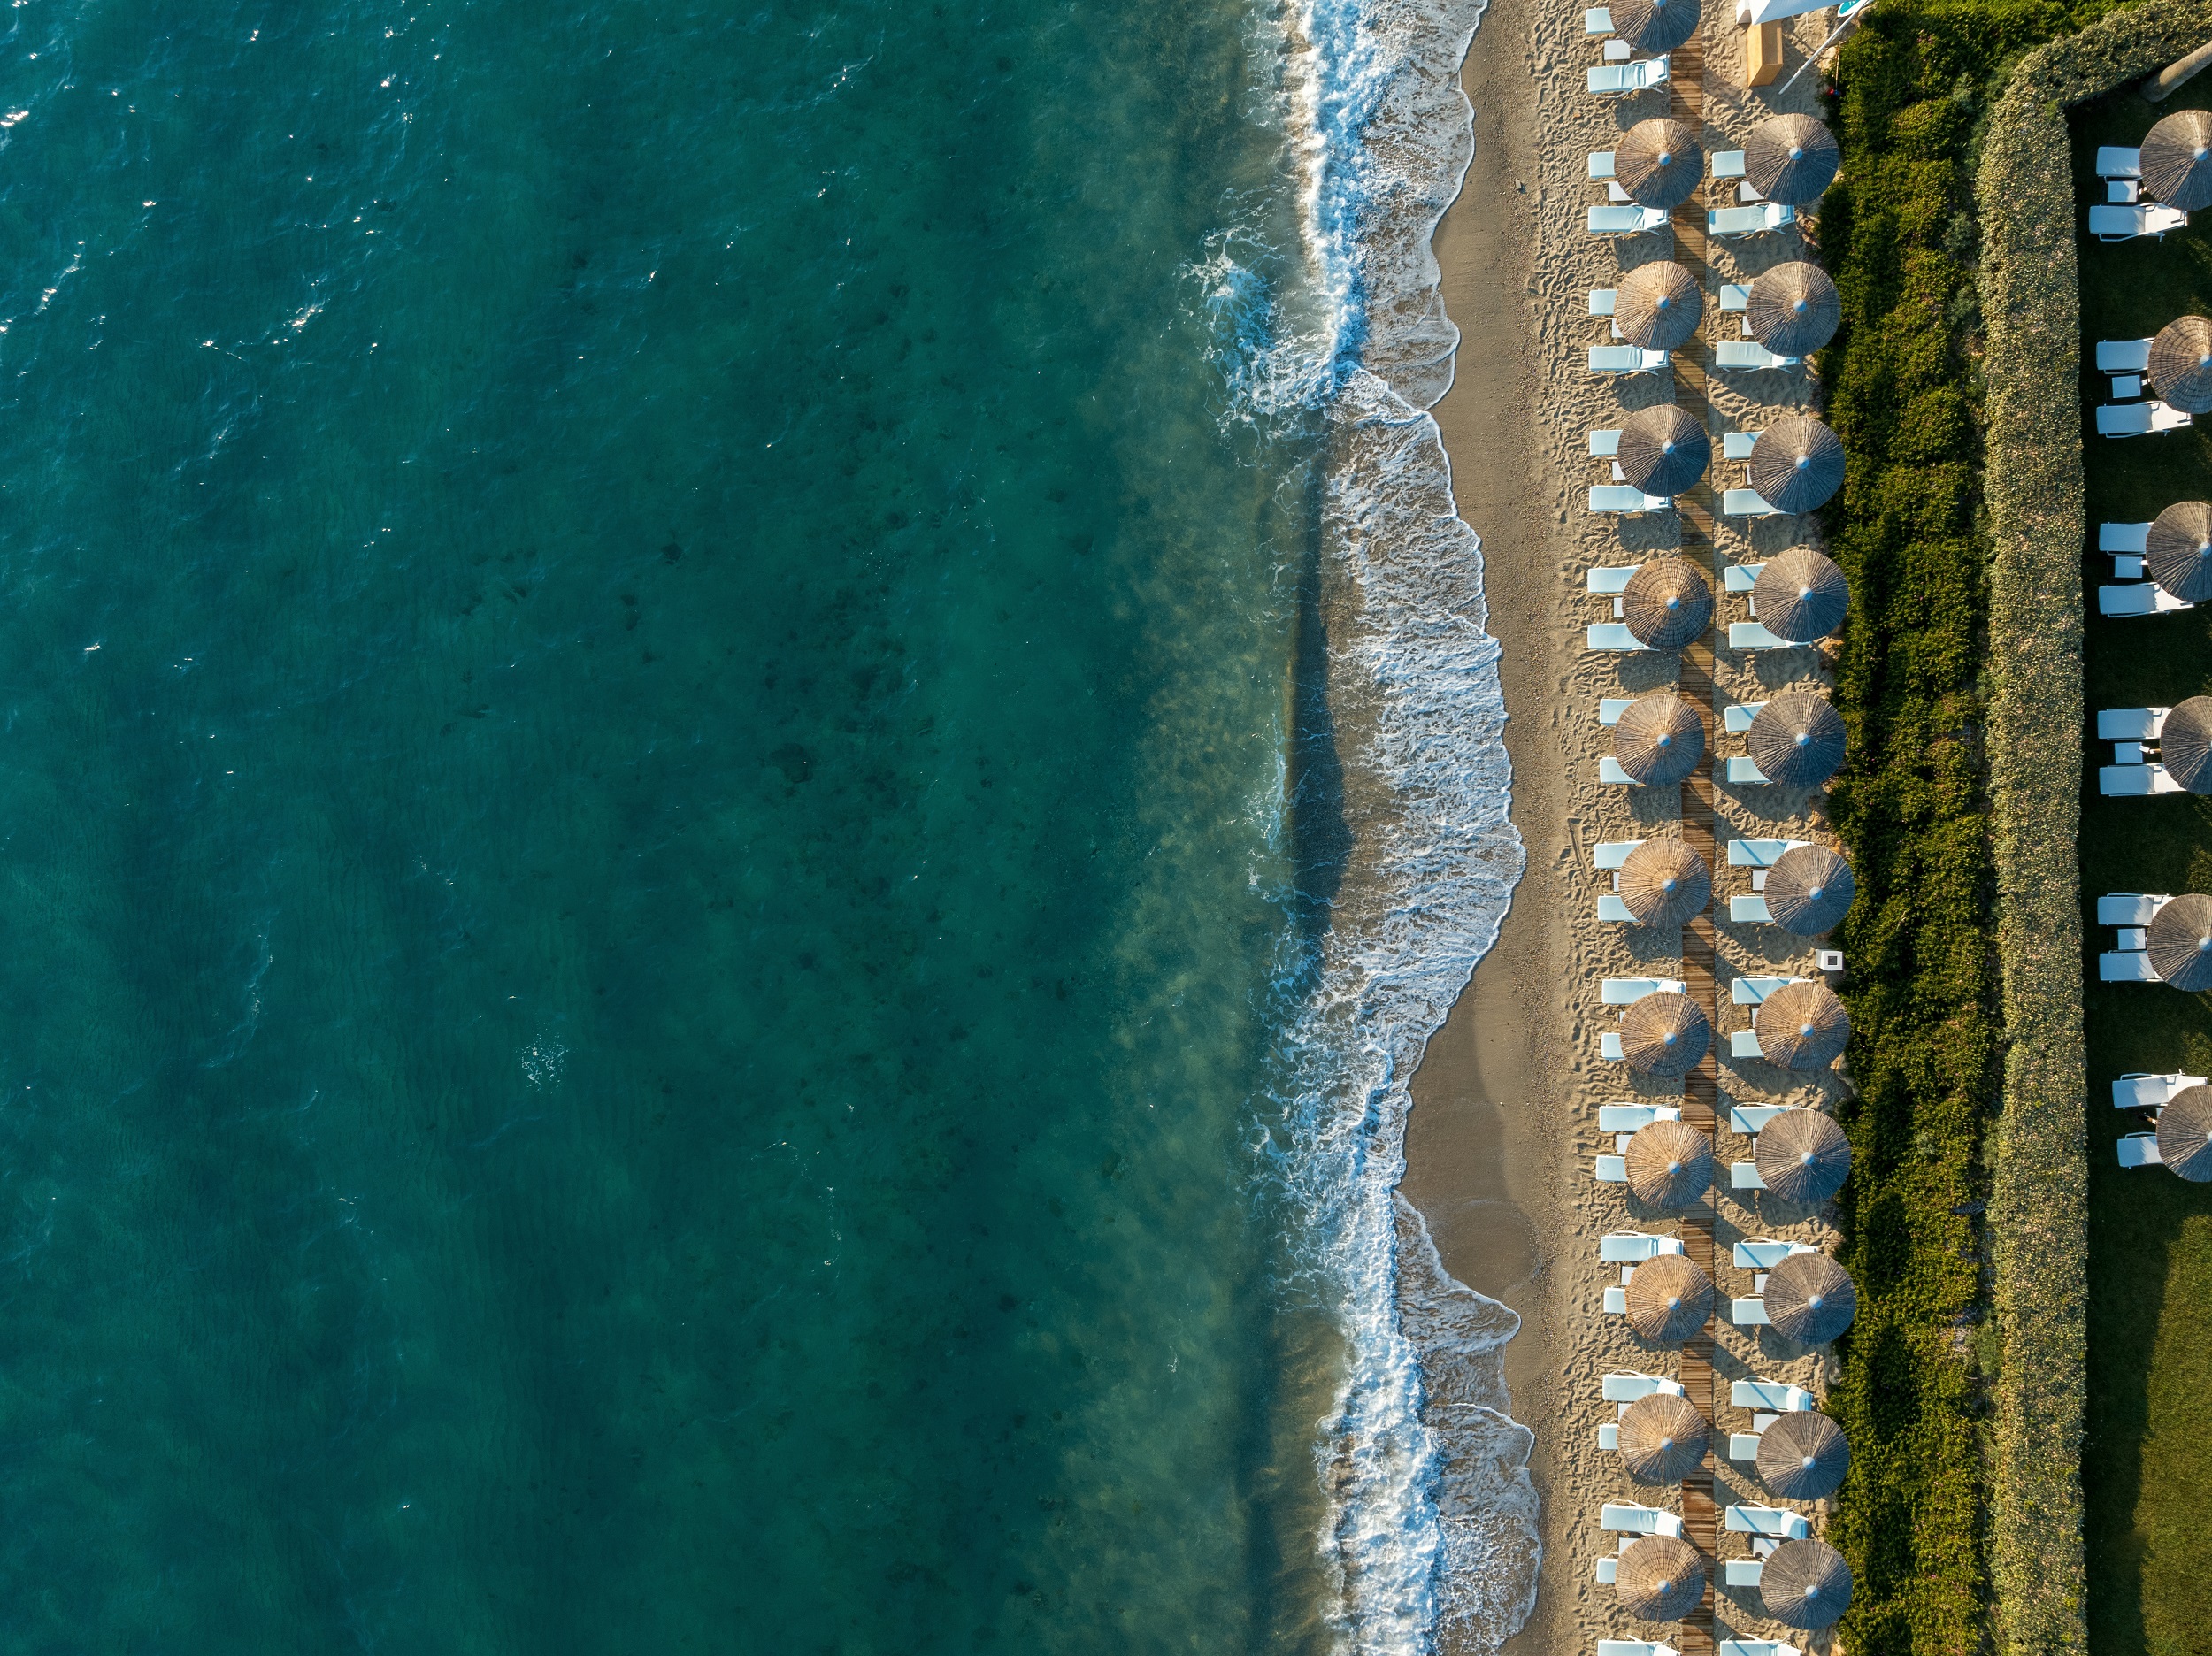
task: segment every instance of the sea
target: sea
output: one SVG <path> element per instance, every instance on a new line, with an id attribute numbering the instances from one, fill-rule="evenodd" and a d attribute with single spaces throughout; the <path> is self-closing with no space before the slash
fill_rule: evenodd
<path id="1" fill-rule="evenodd" d="M 0 45 L 0 1652 L 1488 1652 L 1528 1615 L 1537 1560 L 1528 1442 L 1495 1376 L 1512 1314 L 1449 1280 L 1395 1186 L 1412 1069 L 1499 925 L 1521 870 L 1477 528 L 1457 519 L 1433 420 L 1456 348 L 1426 242 L 1471 153 L 1457 68 L 1481 18 L 1476 0 L 212 1 L 16 0 Z"/>

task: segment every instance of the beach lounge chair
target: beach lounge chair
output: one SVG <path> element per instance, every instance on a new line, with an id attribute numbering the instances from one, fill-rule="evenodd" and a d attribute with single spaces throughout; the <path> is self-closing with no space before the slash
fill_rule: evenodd
<path id="1" fill-rule="evenodd" d="M 1587 163 L 1587 178 L 1594 181 L 1610 181 L 1616 177 L 1615 151 L 1590 152 Z"/>
<path id="2" fill-rule="evenodd" d="M 1586 648 L 1593 652 L 1632 652 L 1647 650 L 1651 648 L 1637 640 L 1624 623 L 1591 624 L 1586 632 Z"/>
<path id="3" fill-rule="evenodd" d="M 2165 894 L 2114 893 L 2101 896 L 2096 902 L 2095 921 L 2097 924 L 2126 927 L 2147 926 L 2158 911 L 2170 898 Z"/>
<path id="4" fill-rule="evenodd" d="M 1594 1182 L 1621 1184 L 1627 1184 L 1625 1155 L 1622 1154 L 1600 1154 L 1594 1157 Z"/>
<path id="5" fill-rule="evenodd" d="M 1734 755 L 1725 760 L 1724 778 L 1730 785 L 1739 786 L 1768 786 L 1769 780 L 1753 759 L 1747 755 Z"/>
<path id="6" fill-rule="evenodd" d="M 1723 587 L 1726 593 L 1748 596 L 1755 591 L 1757 576 L 1765 566 L 1763 562 L 1727 564 L 1723 571 Z"/>
<path id="7" fill-rule="evenodd" d="M 1601 1394 L 1603 1400 L 1624 1405 L 1657 1393 L 1685 1395 L 1685 1389 L 1680 1383 L 1665 1377 L 1631 1372 L 1616 1372 L 1601 1376 Z"/>
<path id="8" fill-rule="evenodd" d="M 1586 572 L 1586 588 L 1591 594 L 1611 597 L 1616 601 L 1614 607 L 1617 615 L 1621 611 L 1618 600 L 1641 565 L 1638 564 L 1622 566 L 1594 565 Z"/>
<path id="9" fill-rule="evenodd" d="M 1742 1136 L 1754 1137 L 1787 1107 L 1756 1105 L 1732 1105 L 1729 1120 L 1730 1131 Z"/>
<path id="10" fill-rule="evenodd" d="M 1722 498 L 1723 516 L 1750 518 L 1782 515 L 1754 490 L 1749 488 L 1731 488 L 1724 491 Z"/>
<path id="11" fill-rule="evenodd" d="M 2099 981 L 2111 983 L 2139 982 L 2144 983 L 2157 983 L 2161 981 L 2151 967 L 2147 954 L 2140 950 L 2101 953 L 2099 956 Z"/>
<path id="12" fill-rule="evenodd" d="M 1710 176 L 1718 180 L 1740 179 L 1746 174 L 1745 150 L 1714 151 L 1709 157 Z"/>
<path id="13" fill-rule="evenodd" d="M 2094 362 L 2098 371 L 2108 373 L 2141 373 L 2147 366 L 2152 338 L 2145 337 L 2138 340 L 2096 341 L 2094 348 Z"/>
<path id="14" fill-rule="evenodd" d="M 1740 431 L 1723 433 L 1723 459 L 1731 462 L 1748 462 L 1758 440 L 1758 433 Z"/>
<path id="15" fill-rule="evenodd" d="M 2143 797 L 2185 794 L 2188 792 L 2160 763 L 2100 766 L 2098 773 L 2099 794 L 2107 797 Z"/>
<path id="16" fill-rule="evenodd" d="M 1763 895 L 1755 894 L 1732 894 L 1729 899 L 1729 918 L 1732 924 L 1772 924 L 1772 917 Z"/>
<path id="17" fill-rule="evenodd" d="M 1671 1107 L 1624 1101 L 1600 1106 L 1598 1124 L 1601 1131 L 1631 1134 L 1657 1121 L 1676 1121 L 1680 1119 L 1680 1109 Z"/>
<path id="18" fill-rule="evenodd" d="M 1740 1639 L 1730 1638 L 1718 1641 L 1716 1647 L 1717 1656 L 1803 1656 L 1803 1652 L 1796 1647 L 1778 1641 L 1757 1639 Z"/>
<path id="19" fill-rule="evenodd" d="M 1593 431 L 1588 433 L 1588 451 L 1591 457 L 1609 460 L 1617 457 L 1622 432 L 1617 428 Z"/>
<path id="20" fill-rule="evenodd" d="M 2088 209 L 2088 230 L 2094 238 L 2108 243 L 2146 237 L 2157 238 L 2187 226 L 2190 215 L 2185 211 L 2162 204 L 2135 203 L 2131 204 L 2092 204 Z"/>
<path id="21" fill-rule="evenodd" d="M 1809 1525 L 1804 1514 L 1797 1512 L 1766 1506 L 1730 1505 L 1724 1510 L 1724 1525 L 1727 1531 L 1777 1540 L 1806 1538 L 1809 1533 Z"/>
<path id="22" fill-rule="evenodd" d="M 1674 1647 L 1658 1642 L 1638 1639 L 1602 1638 L 1597 1641 L 1597 1656 L 1680 1656 Z"/>
<path id="23" fill-rule="evenodd" d="M 1600 1262 L 1630 1264 L 1640 1263 L 1661 1255 L 1683 1253 L 1684 1246 L 1678 1238 L 1640 1232 L 1606 1233 L 1600 1238 Z"/>
<path id="24" fill-rule="evenodd" d="M 1730 1399 L 1732 1406 L 1741 1408 L 1780 1413 L 1809 1411 L 1816 1407 L 1816 1400 L 1810 1392 L 1794 1385 L 1754 1378 L 1733 1381 L 1731 1387 Z"/>
<path id="25" fill-rule="evenodd" d="M 1609 978 L 1601 980 L 1601 1003 L 1609 1006 L 1627 1006 L 1655 993 L 1684 993 L 1684 985 L 1681 981 L 1644 978 Z"/>
<path id="26" fill-rule="evenodd" d="M 1604 35 L 1613 34 L 1613 26 L 1609 8 L 1586 8 L 1584 13 L 1584 25 L 1586 35 Z"/>
<path id="27" fill-rule="evenodd" d="M 1708 235 L 1718 238 L 1742 237 L 1772 233 L 1796 224 L 1796 209 L 1793 206 L 1767 203 L 1709 211 L 1708 218 Z"/>
<path id="28" fill-rule="evenodd" d="M 2135 523 L 2103 522 L 2099 525 L 2099 550 L 2109 553 L 2143 555 L 2147 549 L 2147 534 L 2151 525 L 2148 522 Z"/>
<path id="29" fill-rule="evenodd" d="M 2114 1105 L 2119 1108 L 2162 1108 L 2185 1087 L 2208 1084 L 2208 1077 L 2177 1073 L 2156 1075 L 2132 1071 L 2116 1079 L 2112 1085 Z"/>
<path id="30" fill-rule="evenodd" d="M 1782 639 L 1774 634 L 1761 623 L 1755 621 L 1731 622 L 1728 628 L 1729 648 L 1744 651 L 1803 648 L 1810 646 Z"/>
<path id="31" fill-rule="evenodd" d="M 1793 977 L 1764 976 L 1754 978 L 1737 977 L 1732 980 L 1732 1003 L 1738 1006 L 1758 1006 L 1777 991 L 1784 987 L 1808 980 Z"/>
<path id="32" fill-rule="evenodd" d="M 1754 1238 L 1737 1240 L 1732 1246 L 1732 1261 L 1737 1268 L 1756 1271 L 1770 1270 L 1786 1258 L 1796 1254 L 1814 1251 L 1809 1245 L 1781 1238 Z"/>
<path id="33" fill-rule="evenodd" d="M 1592 346 L 1588 353 L 1588 366 L 1592 372 L 1617 373 L 1637 373 L 1655 372 L 1670 366 L 1670 352 L 1647 349 L 1630 345 L 1617 346 Z"/>
<path id="34" fill-rule="evenodd" d="M 1765 703 L 1736 703 L 1724 709 L 1723 723 L 1724 732 L 1740 735 L 1746 734 L 1755 721 L 1758 711 L 1764 707 Z M 1763 889 L 1763 875 L 1755 885 L 1755 889 Z"/>
<path id="35" fill-rule="evenodd" d="M 1627 709 L 1632 705 L 1637 698 L 1630 697 L 1601 698 L 1598 706 L 1598 718 L 1601 726 L 1609 728 L 1617 724 Z M 1601 868 L 1617 868 L 1623 865 L 1619 862 L 1607 863 L 1602 859 L 1609 851 L 1622 847 L 1631 847 L 1641 841 L 1603 842 L 1594 848 L 1594 855 L 1600 859 L 1598 866 Z"/>
<path id="36" fill-rule="evenodd" d="M 2101 709 L 2096 715 L 2096 734 L 2099 740 L 2140 742 L 2155 740 L 2160 734 L 2170 707 Z"/>
<path id="37" fill-rule="evenodd" d="M 1786 839 L 1740 838 L 1732 840 L 1726 844 L 1725 861 L 1729 866 L 1748 868 L 1762 870 L 1768 869 L 1786 852 L 1812 842 Z"/>
<path id="38" fill-rule="evenodd" d="M 2094 173 L 2101 179 L 2140 179 L 2139 148 L 2099 146 L 2094 159 Z"/>
<path id="39" fill-rule="evenodd" d="M 1665 57 L 1622 64 L 1609 64 L 1589 68 L 1586 76 L 1587 90 L 1594 95 L 1608 96 L 1627 96 L 1667 83 L 1671 61 Z"/>
<path id="40" fill-rule="evenodd" d="M 1599 234 L 1640 234 L 1666 227 L 1670 221 L 1668 210 L 1631 204 L 1591 205 L 1587 210 L 1587 227 L 1590 233 Z"/>
<path id="41" fill-rule="evenodd" d="M 1724 313 L 1747 313 L 1750 289 L 1747 284 L 1723 283 L 1718 291 L 1718 309 Z"/>
<path id="42" fill-rule="evenodd" d="M 1593 487 L 1589 491 L 1589 510 L 1594 514 L 1616 514 L 1636 515 L 1674 509 L 1675 503 L 1671 496 L 1647 494 L 1639 489 L 1623 485 Z"/>
<path id="43" fill-rule="evenodd" d="M 1639 1536 L 1660 1535 L 1679 1537 L 1682 1533 L 1682 1521 L 1678 1516 L 1663 1509 L 1630 1503 L 1608 1503 L 1601 1506 L 1601 1528 L 1608 1531 Z"/>
<path id="44" fill-rule="evenodd" d="M 1716 368 L 1724 371 L 1755 371 L 1792 369 L 1801 365 L 1801 358 L 1776 355 L 1754 341 L 1720 341 L 1714 347 Z"/>
<path id="45" fill-rule="evenodd" d="M 2100 435 L 2115 438 L 2156 433 L 2185 428 L 2193 424 L 2193 417 L 2156 399 L 2136 402 L 2100 404 L 2096 410 L 2096 428 Z"/>
<path id="46" fill-rule="evenodd" d="M 2154 1132 L 2144 1132 L 2123 1137 L 2117 1143 L 2117 1157 L 2119 1165 L 2124 1169 L 2163 1165 Z"/>
<path id="47" fill-rule="evenodd" d="M 2125 584 L 2099 586 L 2098 592 L 2098 612 L 2107 617 L 2123 617 L 2173 613 L 2194 608 L 2193 603 L 2173 596 L 2148 580 Z"/>

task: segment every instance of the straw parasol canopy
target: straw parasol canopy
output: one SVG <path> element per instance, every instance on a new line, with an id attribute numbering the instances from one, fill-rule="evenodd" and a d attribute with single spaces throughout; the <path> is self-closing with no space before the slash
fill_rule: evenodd
<path id="1" fill-rule="evenodd" d="M 1809 1501 L 1824 1499 L 1838 1490 L 1849 1467 L 1850 1453 L 1847 1439 L 1836 1422 L 1824 1414 L 1809 1410 L 1784 1413 L 1760 1435 L 1755 1459 L 1756 1469 L 1769 1491 L 1784 1499 Z"/>
<path id="2" fill-rule="evenodd" d="M 2147 929 L 2146 946 L 2152 968 L 2162 982 L 2179 989 L 2194 992 L 2212 988 L 2212 895 L 2188 893 L 2172 898 L 2157 910 Z"/>
<path id="3" fill-rule="evenodd" d="M 2170 775 L 2185 788 L 2194 794 L 2212 794 L 2212 697 L 2196 696 L 2185 700 L 2167 712 L 2158 737 L 2161 762 Z"/>
<path id="4" fill-rule="evenodd" d="M 1701 1199 L 1712 1184 L 1714 1162 L 1711 1142 L 1702 1131 L 1678 1121 L 1655 1121 L 1635 1132 L 1629 1141 L 1624 1157 L 1628 1184 L 1638 1199 L 1661 1209 L 1678 1210 L 1688 1208 Z"/>
<path id="5" fill-rule="evenodd" d="M 1623 421 L 1616 458 L 1626 482 L 1647 494 L 1674 495 L 1691 488 L 1704 476 L 1711 454 L 1710 440 L 1702 426 L 1686 410 L 1674 404 L 1659 404 L 1631 413 Z M 1644 265 L 1640 270 L 1681 268 L 1671 265 Z"/>
<path id="6" fill-rule="evenodd" d="M 1689 198 L 1702 182 L 1704 162 L 1702 148 L 1689 126 L 1671 119 L 1656 118 L 1640 121 L 1620 138 L 1614 152 L 1614 180 L 1632 200 L 1642 206 L 1671 209 Z"/>
<path id="7" fill-rule="evenodd" d="M 1855 1316 L 1855 1287 L 1848 1275 L 1828 1255 L 1816 1252 L 1790 1254 L 1769 1272 L 1763 1296 L 1768 1322 L 1784 1337 L 1807 1346 L 1832 1341 L 1848 1328 Z"/>
<path id="8" fill-rule="evenodd" d="M 1706 732 L 1703 722 L 1692 704 L 1671 692 L 1658 692 L 1638 699 L 1624 709 L 1614 727 L 1613 742 L 1616 759 L 1636 782 L 1655 786 L 1678 784 L 1691 775 L 1706 749 Z"/>
<path id="9" fill-rule="evenodd" d="M 2168 324 L 2153 340 L 2148 355 L 2147 375 L 2167 404 L 2193 415 L 2212 411 L 2212 321 L 2200 316 L 2185 316 Z"/>
<path id="10" fill-rule="evenodd" d="M 1833 431 L 1818 419 L 1809 416 L 1785 416 L 1758 434 L 1747 464 L 1749 487 L 1778 512 L 1801 513 L 1812 510 L 1829 500 L 1843 484 L 1846 466 L 1844 448 Z"/>
<path id="11" fill-rule="evenodd" d="M 1819 120 L 1801 113 L 1772 116 L 1755 128 L 1745 149 L 1745 176 L 1755 190 L 1769 201 L 1804 206 L 1818 201 L 1836 175 L 1840 159 L 1837 140 Z"/>
<path id="12" fill-rule="evenodd" d="M 1806 1538 L 1782 1542 L 1764 1561 L 1760 1578 L 1760 1593 L 1768 1615 L 1792 1628 L 1810 1630 L 1829 1627 L 1848 1609 L 1853 1595 L 1853 1576 L 1841 1553 L 1823 1540 Z"/>
<path id="13" fill-rule="evenodd" d="M 1707 1578 L 1703 1558 L 1694 1545 L 1678 1537 L 1653 1536 L 1636 1541 L 1618 1555 L 1615 1581 L 1618 1603 L 1630 1615 L 1649 1622 L 1679 1621 L 1696 1610 L 1702 1602 Z"/>
<path id="14" fill-rule="evenodd" d="M 2175 111 L 2158 121 L 2147 134 L 2139 152 L 2141 188 L 2156 199 L 2188 211 L 2212 206 L 2212 114 L 2200 109 Z"/>
<path id="15" fill-rule="evenodd" d="M 1759 1046 L 1767 1060 L 1795 1071 L 1827 1068 L 1843 1051 L 1850 1031 L 1848 1015 L 1841 1001 L 1824 983 L 1800 982 L 1786 985 L 1768 995 L 1759 1009 L 1757 1023 Z"/>
<path id="16" fill-rule="evenodd" d="M 1791 643 L 1809 643 L 1834 632 L 1841 625 L 1848 610 L 1849 587 L 1839 568 L 1821 551 L 1801 547 L 1788 548 L 1765 563 L 1754 580 L 1753 602 L 1760 621 L 1770 632 Z"/>
<path id="17" fill-rule="evenodd" d="M 1683 1077 L 1703 1058 L 1710 1044 L 1711 1024 L 1705 1011 L 1684 993 L 1663 991 L 1643 996 L 1625 1009 L 1621 1022 L 1620 1039 L 1624 1060 L 1637 1073 L 1663 1077 Z"/>
<path id="18" fill-rule="evenodd" d="M 1807 1205 L 1825 1201 L 1839 1189 L 1851 1169 L 1851 1152 L 1847 1136 L 1834 1120 L 1818 1110 L 1792 1108 L 1774 1116 L 1755 1139 L 1755 1162 L 1761 1181 L 1772 1194 L 1787 1202 Z"/>
<path id="19" fill-rule="evenodd" d="M 1678 1344 L 1700 1333 L 1711 1316 L 1715 1287 L 1703 1270 L 1680 1254 L 1663 1254 L 1635 1267 L 1625 1291 L 1625 1316 L 1632 1330 L 1641 1338 L 1656 1343 Z"/>
<path id="20" fill-rule="evenodd" d="M 1632 1403 L 1620 1419 L 1617 1438 L 1624 1466 L 1632 1478 L 1645 1483 L 1678 1483 L 1704 1463 L 1709 1433 L 1705 1419 L 1686 1397 L 1658 1392 Z"/>
<path id="21" fill-rule="evenodd" d="M 1632 636 L 1654 649 L 1678 650 L 1703 635 L 1710 626 L 1713 602 L 1709 586 L 1697 568 L 1686 559 L 1672 556 L 1645 563 L 1631 577 L 1622 595 L 1622 615 Z"/>
<path id="22" fill-rule="evenodd" d="M 2198 501 L 2178 502 L 2162 511 L 2146 533 L 2146 563 L 2152 579 L 2170 595 L 2195 603 L 2212 598 L 2212 503 Z"/>
<path id="23" fill-rule="evenodd" d="M 1839 296 L 1831 279 L 1818 265 L 1796 260 L 1771 267 L 1756 276 L 1749 288 L 1746 319 L 1755 339 L 1770 351 L 1791 356 L 1806 356 L 1829 341 L 1841 319 Z"/>
<path id="24" fill-rule="evenodd" d="M 2183 1089 L 2162 1109 L 2156 1122 L 2156 1140 L 2162 1162 L 2184 1179 L 2194 1183 L 2212 1182 L 2212 1087 L 2198 1085 Z"/>
<path id="25" fill-rule="evenodd" d="M 1698 0 L 1622 0 L 1609 9 L 1615 31 L 1634 50 L 1654 55 L 1669 52 L 1684 44 L 1695 33 L 1699 19 Z"/>
<path id="26" fill-rule="evenodd" d="M 1813 937 L 1827 932 L 1842 921 L 1855 899 L 1855 886 L 1851 867 L 1839 854 L 1824 846 L 1802 845 L 1782 853 L 1767 874 L 1763 894 L 1772 921 L 1794 936 Z"/>
<path id="27" fill-rule="evenodd" d="M 1845 731 L 1840 717 L 1823 697 L 1809 692 L 1788 692 L 1778 694 L 1758 709 L 1747 736 L 1747 750 L 1768 781 L 1784 786 L 1811 787 L 1824 785 L 1839 769 L 1845 755 Z"/>
<path id="28" fill-rule="evenodd" d="M 1656 838 L 1644 840 L 1629 853 L 1619 871 L 1618 894 L 1638 924 L 1677 925 L 1705 909 L 1711 894 L 1711 879 L 1703 858 L 1679 839 Z"/>

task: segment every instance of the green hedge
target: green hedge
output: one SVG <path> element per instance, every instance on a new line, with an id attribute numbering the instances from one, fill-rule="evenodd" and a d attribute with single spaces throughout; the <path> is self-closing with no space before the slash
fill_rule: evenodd
<path id="1" fill-rule="evenodd" d="M 2148 0 L 2024 58 L 1992 116 L 1977 181 L 1985 245 L 1981 287 L 1987 323 L 1987 505 L 1993 540 L 1990 740 L 2006 1052 L 2002 1108 L 1992 1136 L 1990 1222 L 2002 1360 L 1993 1425 L 1992 1565 L 2001 1648 L 2039 1655 L 2085 1651 L 2080 1452 L 2085 1380 L 2086 1167 L 2078 830 L 2084 703 L 2082 683 L 2084 490 L 2078 418 L 2052 418 L 2078 402 L 2079 326 L 2072 162 L 2063 106 L 2101 95 L 2179 58 L 2212 34 L 2212 7 L 2199 0 Z"/>

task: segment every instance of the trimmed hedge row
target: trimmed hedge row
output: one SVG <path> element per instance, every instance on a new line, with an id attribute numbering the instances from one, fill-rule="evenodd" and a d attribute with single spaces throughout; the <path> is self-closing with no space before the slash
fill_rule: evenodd
<path id="1" fill-rule="evenodd" d="M 1991 537 L 1989 750 L 2002 1001 L 2008 1039 L 2001 1107 L 1992 1132 L 1989 1223 L 2001 1355 L 1993 1434 L 1991 1567 L 2000 1648 L 2048 1656 L 2086 1650 L 2080 1457 L 2085 1386 L 2086 1171 L 2078 832 L 2081 779 L 2084 478 L 2078 405 L 2080 336 L 2072 158 L 2063 109 L 2164 66 L 2212 34 L 2212 6 L 2204 0 L 2147 0 L 2024 58 L 1992 112 L 1976 180 L 1983 241 L 1980 293 L 1986 329 L 1986 501 Z"/>

